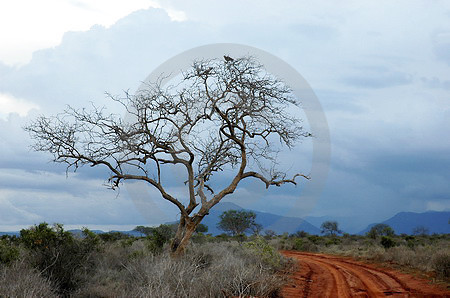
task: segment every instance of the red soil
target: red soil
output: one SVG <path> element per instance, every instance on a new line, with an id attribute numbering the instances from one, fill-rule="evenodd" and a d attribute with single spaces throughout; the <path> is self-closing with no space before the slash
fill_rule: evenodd
<path id="1" fill-rule="evenodd" d="M 296 259 L 299 263 L 299 270 L 294 273 L 291 284 L 287 285 L 282 291 L 283 297 L 380 297 L 392 296 L 393 297 L 450 297 L 450 292 L 432 285 L 426 280 L 420 279 L 394 270 L 366 264 L 348 258 L 321 254 L 292 251 L 282 251 L 283 255 Z"/>

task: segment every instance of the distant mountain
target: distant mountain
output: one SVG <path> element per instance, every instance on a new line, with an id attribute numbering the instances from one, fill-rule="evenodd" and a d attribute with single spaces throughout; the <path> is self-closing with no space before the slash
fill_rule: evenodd
<path id="1" fill-rule="evenodd" d="M 113 230 L 109 232 L 115 233 L 113 232 L 118 232 L 126 235 L 136 237 L 141 237 L 146 235 L 144 234 L 133 230 L 127 231 L 121 231 L 120 231 Z"/>
<path id="2" fill-rule="evenodd" d="M 320 232 L 319 228 L 300 218 L 292 217 L 285 217 L 269 213 L 246 209 L 245 209 L 231 202 L 222 202 L 212 208 L 209 214 L 202 221 L 202 223 L 208 226 L 208 233 L 215 235 L 217 235 L 225 232 L 216 227 L 220 220 L 220 216 L 224 211 L 233 210 L 242 210 L 251 211 L 256 214 L 256 222 L 262 225 L 264 230 L 272 230 L 279 234 L 286 233 L 293 233 L 302 230 L 311 234 L 319 234 Z"/>
<path id="3" fill-rule="evenodd" d="M 303 231 L 316 235 L 320 234 L 320 229 L 316 226 L 320 226 L 324 221 L 331 220 L 335 220 L 339 223 L 344 222 L 344 218 L 327 216 L 319 217 L 307 217 L 306 220 L 295 217 L 284 217 L 279 215 L 242 208 L 242 207 L 230 202 L 222 202 L 212 208 L 209 215 L 203 219 L 202 224 L 208 225 L 208 233 L 215 235 L 223 233 L 223 231 L 218 229 L 217 225 L 220 219 L 220 215 L 225 211 L 232 210 L 245 210 L 254 212 L 256 215 L 256 222 L 262 225 L 264 230 L 272 230 L 279 234 L 286 233 L 294 233 L 298 231 Z M 431 211 L 422 213 L 406 212 L 401 212 L 381 223 L 390 225 L 397 234 L 412 234 L 415 227 L 422 226 L 428 228 L 430 234 L 436 233 L 441 234 L 450 233 L 450 211 L 445 211 L 441 212 L 435 211 Z M 132 230 L 130 231 L 110 231 L 113 232 L 118 232 L 137 237 L 144 236 L 140 233 Z M 10 232 L 0 232 L 0 236 L 5 235 L 13 235 L 20 236 L 20 232 L 16 231 Z M 376 223 L 368 226 L 357 234 L 366 234 Z M 82 234 L 80 229 L 68 230 L 77 235 Z M 347 230 L 345 224 L 339 227 L 346 232 L 353 232 L 349 229 Z M 101 230 L 91 230 L 95 233 L 100 234 L 105 232 Z"/>
<path id="4" fill-rule="evenodd" d="M 14 232 L 0 232 L 0 236 L 7 235 L 11 236 L 15 236 L 19 237 L 20 236 L 20 232 L 16 231 L 12 231 Z"/>
<path id="5" fill-rule="evenodd" d="M 359 232 L 362 228 L 366 226 L 367 222 L 362 219 L 357 218 L 353 217 L 335 216 L 308 216 L 304 218 L 304 219 L 313 225 L 317 227 L 321 226 L 323 222 L 328 221 L 334 221 L 338 222 L 339 229 L 346 233 L 354 234 Z"/>
<path id="6" fill-rule="evenodd" d="M 76 236 L 81 236 L 82 234 L 82 230 L 80 229 L 73 229 L 69 230 L 66 230 Z M 89 230 L 92 232 L 96 234 L 100 234 L 105 233 L 104 231 L 100 230 Z"/>
<path id="7" fill-rule="evenodd" d="M 122 231 L 112 230 L 108 232 L 105 232 L 101 230 L 92 230 L 90 231 L 96 234 L 112 233 L 117 232 L 127 235 L 137 237 L 145 236 L 141 233 L 133 230 L 129 231 Z M 82 230 L 80 229 L 73 229 L 67 231 L 77 236 L 81 236 L 82 234 Z"/>
<path id="8" fill-rule="evenodd" d="M 450 211 L 444 211 L 440 212 L 438 211 L 430 211 L 422 213 L 406 212 L 401 212 L 390 218 L 382 222 L 384 224 L 388 224 L 392 228 L 393 228 L 396 234 L 412 234 L 414 229 L 419 226 L 423 226 L 429 229 L 430 234 L 436 233 L 441 234 L 450 233 L 450 226 L 449 222 L 450 218 Z M 365 229 L 358 233 L 360 234 L 364 234 L 368 232 L 375 224 L 371 224 Z"/>
<path id="9" fill-rule="evenodd" d="M 133 230 L 129 231 L 117 231 L 114 230 L 109 232 L 117 232 L 122 233 L 126 235 L 137 237 L 145 236 L 141 233 Z M 20 232 L 16 231 L 11 231 L 13 232 L 0 232 L 0 236 L 7 235 L 11 236 L 15 236 L 19 237 L 20 236 Z M 80 229 L 73 229 L 69 230 L 66 230 L 76 236 L 82 236 L 82 230 Z M 100 234 L 109 233 L 101 230 L 92 230 L 90 231 L 96 234 Z"/>

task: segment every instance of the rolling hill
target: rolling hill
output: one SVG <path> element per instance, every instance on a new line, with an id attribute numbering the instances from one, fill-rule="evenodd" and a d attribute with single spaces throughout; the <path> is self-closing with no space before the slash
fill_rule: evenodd
<path id="1" fill-rule="evenodd" d="M 449 222 L 450 218 L 450 211 L 430 211 L 422 213 L 406 212 L 401 212 L 390 218 L 380 223 L 387 224 L 393 228 L 396 234 L 412 234 L 414 229 L 419 226 L 426 227 L 429 231 L 430 234 L 436 233 L 441 234 L 446 233 L 450 233 L 450 226 Z M 375 224 L 371 224 L 358 234 L 364 234 L 368 232 Z"/>
<path id="2" fill-rule="evenodd" d="M 429 230 L 429 234 L 437 233 L 438 234 L 445 234 L 450 233 L 450 211 L 429 211 L 423 213 L 405 212 L 401 212 L 390 218 L 379 223 L 387 224 L 392 227 L 397 234 L 412 234 L 414 229 L 419 226 L 423 226 Z M 256 214 L 256 222 L 262 225 L 264 230 L 272 230 L 278 234 L 287 233 L 291 234 L 301 230 L 316 235 L 320 234 L 320 230 L 318 227 L 324 220 L 336 220 L 340 223 L 341 219 L 344 223 L 344 218 L 338 218 L 325 216 L 323 217 L 306 217 L 311 221 L 296 217 L 285 217 L 274 214 L 252 210 L 248 210 Z M 208 233 L 215 235 L 224 233 L 216 227 L 220 219 L 220 215 L 225 211 L 230 210 L 247 210 L 231 202 L 221 202 L 210 211 L 210 214 L 203 219 L 202 223 L 208 226 Z M 141 233 L 134 231 L 114 231 L 134 236 L 142 236 Z M 18 236 L 21 234 L 17 231 L 0 232 L 0 236 L 5 235 L 13 235 Z M 376 223 L 368 225 L 368 227 L 356 234 L 366 234 Z M 81 229 L 68 230 L 75 234 L 81 234 Z M 94 230 L 93 233 L 105 233 L 100 230 Z M 345 225 L 342 226 L 345 232 Z"/>
<path id="3" fill-rule="evenodd" d="M 294 217 L 284 217 L 279 215 L 268 213 L 252 210 L 247 210 L 256 213 L 256 222 L 262 225 L 264 230 L 272 230 L 279 234 L 286 233 L 293 233 L 302 230 L 311 234 L 320 234 L 320 229 L 306 221 L 300 218 Z M 222 202 L 211 209 L 210 214 L 203 219 L 202 223 L 208 226 L 208 233 L 215 235 L 224 233 L 216 227 L 220 219 L 219 217 L 224 211 L 231 210 L 243 210 L 243 208 L 231 202 Z"/>

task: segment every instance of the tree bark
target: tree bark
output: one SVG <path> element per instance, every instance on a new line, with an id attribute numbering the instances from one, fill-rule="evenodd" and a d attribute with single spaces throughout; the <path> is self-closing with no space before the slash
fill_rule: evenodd
<path id="1" fill-rule="evenodd" d="M 184 255 L 187 246 L 194 232 L 200 221 L 194 221 L 190 218 L 185 219 L 181 218 L 177 232 L 171 244 L 171 249 L 170 253 L 172 257 L 177 258 Z"/>

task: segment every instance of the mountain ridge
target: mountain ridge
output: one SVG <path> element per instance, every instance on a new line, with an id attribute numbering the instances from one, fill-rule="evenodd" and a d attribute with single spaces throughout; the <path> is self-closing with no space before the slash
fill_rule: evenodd
<path id="1" fill-rule="evenodd" d="M 400 212 L 396 214 L 390 218 L 380 223 L 389 225 L 395 232 L 397 234 L 413 234 L 413 230 L 417 227 L 422 226 L 428 229 L 430 234 L 436 233 L 437 234 L 446 234 L 450 233 L 450 211 L 427 211 L 422 213 L 414 212 Z M 377 222 L 369 225 L 363 230 L 357 234 L 364 234 L 368 232 Z"/>
<path id="2" fill-rule="evenodd" d="M 326 220 L 337 220 L 341 228 L 346 232 L 345 225 L 338 220 L 344 218 L 329 216 L 317 217 L 306 217 L 305 219 L 298 217 L 285 217 L 280 215 L 243 208 L 232 202 L 221 202 L 211 209 L 210 214 L 203 219 L 202 223 L 208 226 L 208 233 L 215 235 L 225 233 L 216 227 L 220 219 L 220 215 L 225 211 L 232 210 L 242 210 L 251 211 L 256 214 L 256 222 L 262 225 L 264 230 L 272 230 L 278 234 L 287 233 L 292 234 L 298 231 L 304 231 L 311 234 L 320 235 L 319 225 Z M 410 212 L 400 212 L 389 218 L 378 223 L 387 224 L 393 228 L 396 234 L 413 234 L 414 228 L 422 226 L 428 229 L 430 234 L 436 233 L 439 234 L 450 234 L 450 211 L 440 211 Z M 113 230 L 109 232 L 118 232 L 134 236 L 141 236 L 141 234 L 133 230 L 125 231 Z M 362 235 L 368 232 L 376 223 L 368 224 L 365 229 L 352 233 Z M 20 236 L 20 231 L 9 231 L 7 232 L 0 232 L 0 236 L 5 235 L 11 235 Z M 81 229 L 67 230 L 77 235 L 81 233 Z M 99 234 L 104 233 L 108 233 L 101 230 L 91 230 L 95 233 Z M 309 222 L 309 218 L 314 222 Z"/>

